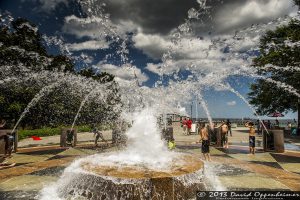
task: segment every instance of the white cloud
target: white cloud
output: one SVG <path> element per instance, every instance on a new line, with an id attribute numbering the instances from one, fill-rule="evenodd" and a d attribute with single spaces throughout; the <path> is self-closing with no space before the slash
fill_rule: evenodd
<path id="1" fill-rule="evenodd" d="M 262 1 L 252 0 L 248 0 L 247 2 L 239 5 L 233 4 L 228 4 L 225 6 L 217 13 L 216 18 L 217 25 L 219 29 L 227 30 L 235 27 L 248 26 L 252 24 L 270 21 L 271 20 L 283 16 L 287 14 L 292 14 L 296 12 L 297 8 L 292 5 L 294 5 L 293 1 L 289 0 L 266 0 Z"/>
<path id="2" fill-rule="evenodd" d="M 170 41 L 162 36 L 153 34 L 145 34 L 141 32 L 141 30 L 139 30 L 139 32 L 135 35 L 134 35 L 132 39 L 135 44 L 135 47 L 142 49 L 144 53 L 152 58 L 156 59 L 160 59 L 163 53 L 167 51 L 168 47 L 172 45 L 171 41 Z"/>
<path id="3" fill-rule="evenodd" d="M 72 51 L 91 50 L 95 50 L 108 48 L 109 47 L 109 43 L 104 40 L 99 40 L 101 41 L 95 40 L 89 40 L 91 41 L 87 41 L 80 43 L 78 43 L 66 44 L 69 50 Z"/>
<path id="4" fill-rule="evenodd" d="M 231 101 L 226 103 L 228 104 L 226 105 L 231 106 L 235 106 L 236 105 L 236 101 Z"/>
<path id="5" fill-rule="evenodd" d="M 171 42 L 171 35 L 166 36 L 158 33 L 147 33 L 133 21 L 125 18 L 112 21 L 108 18 L 101 16 L 90 16 L 82 19 L 72 15 L 65 18 L 65 23 L 63 29 L 65 33 L 73 34 L 79 38 L 88 37 L 93 40 L 81 43 L 76 43 L 69 46 L 70 50 L 77 51 L 85 49 L 95 49 L 103 47 L 107 47 L 105 42 L 97 42 L 100 41 L 106 41 L 106 35 L 116 35 L 122 37 L 126 37 L 126 32 L 133 32 L 132 40 L 135 47 L 143 51 L 145 54 L 154 59 L 160 59 L 164 56 L 163 63 L 154 64 L 149 62 L 146 67 L 147 70 L 157 74 L 161 72 L 168 75 L 181 70 L 187 70 L 193 73 L 195 77 L 210 74 L 207 78 L 201 78 L 209 83 L 213 83 L 219 80 L 224 79 L 236 70 L 251 63 L 251 57 L 245 52 L 257 48 L 259 37 L 266 27 L 257 25 L 255 30 L 249 29 L 238 32 L 239 39 L 234 38 L 233 35 L 221 35 L 197 38 L 191 34 L 178 36 L 178 41 Z M 240 3 L 233 6 L 231 2 L 218 11 L 217 18 L 218 24 L 224 28 L 231 27 L 239 27 L 253 21 L 266 19 L 281 16 L 285 13 L 289 13 L 291 9 L 291 3 L 286 3 L 289 5 L 283 5 L 282 1 L 267 0 L 265 1 L 255 1 L 249 0 L 244 3 Z M 134 77 L 134 73 L 117 66 L 99 63 L 99 68 L 115 75 L 119 81 L 131 81 Z M 136 73 L 141 83 L 149 79 L 142 73 L 140 69 L 136 69 Z M 225 52 L 225 48 L 230 49 Z"/>
<path id="6" fill-rule="evenodd" d="M 109 30 L 103 25 L 103 19 L 98 18 L 94 17 L 90 18 L 80 18 L 73 15 L 65 17 L 65 22 L 63 28 L 62 27 L 63 32 L 77 36 L 78 38 L 87 37 L 100 40 L 100 39 L 105 40 L 106 35 L 109 34 Z"/>
<path id="7" fill-rule="evenodd" d="M 143 73 L 142 73 L 141 69 L 137 68 L 134 66 L 130 67 L 130 68 L 126 66 L 121 66 L 121 67 L 110 64 L 106 64 L 98 63 L 96 68 L 103 72 L 107 72 L 112 74 L 116 76 L 116 80 L 119 82 L 135 81 L 135 75 L 136 75 L 139 82 L 142 83 L 148 80 L 149 78 L 148 76 Z"/>
<path id="8" fill-rule="evenodd" d="M 166 58 L 164 62 L 156 64 L 148 63 L 146 69 L 154 73 L 158 74 L 161 72 L 165 74 L 171 74 L 180 70 L 187 70 L 192 72 L 195 74 L 205 73 L 205 74 L 218 71 L 222 71 L 225 69 L 233 69 L 237 67 L 243 66 L 249 63 L 249 61 L 239 54 L 235 57 L 235 52 L 241 51 L 245 52 L 256 46 L 257 40 L 246 36 L 243 40 L 233 41 L 232 37 L 223 37 L 216 42 L 212 42 L 210 38 L 205 38 L 203 39 L 184 37 L 177 41 L 177 44 L 171 43 L 169 44 L 168 48 L 164 45 L 153 42 L 150 42 L 153 37 L 151 35 L 148 39 L 144 39 L 144 45 L 138 45 L 142 50 L 150 56 L 153 55 L 153 51 L 149 51 L 149 49 L 157 52 L 162 52 L 166 49 L 168 49 L 172 52 L 170 56 Z M 228 46 L 228 42 L 231 44 L 230 51 L 225 53 L 223 49 Z M 155 35 L 156 41 L 163 41 L 164 37 Z M 145 33 L 143 37 L 148 37 Z"/>
<path id="9" fill-rule="evenodd" d="M 259 41 L 260 37 L 260 35 L 259 35 L 252 36 L 248 36 L 241 38 L 240 39 L 238 42 L 232 41 L 234 40 L 229 41 L 229 44 L 231 41 L 231 50 L 237 52 L 244 52 L 248 51 L 252 49 L 256 49 L 258 46 Z"/>
<path id="10" fill-rule="evenodd" d="M 81 18 L 74 15 L 70 15 L 70 16 L 65 17 L 65 22 L 63 28 L 62 27 L 63 32 L 77 36 L 78 38 L 87 37 L 94 39 L 100 39 L 105 40 L 106 36 L 113 36 L 125 39 L 127 31 L 128 32 L 134 32 L 138 29 L 137 25 L 133 22 L 132 21 L 120 20 L 118 24 L 115 24 L 108 18 L 93 16 L 87 17 L 85 18 Z"/>
<path id="11" fill-rule="evenodd" d="M 159 74 L 160 72 L 159 67 L 160 69 L 161 64 L 159 64 L 147 63 L 147 65 L 145 69 L 147 69 L 147 70 L 156 74 Z"/>
<path id="12" fill-rule="evenodd" d="M 108 18 L 97 16 L 92 16 L 85 18 L 79 18 L 72 15 L 65 18 L 65 23 L 63 28 L 63 32 L 75 35 L 79 38 L 86 37 L 92 38 L 92 41 L 70 45 L 70 50 L 77 51 L 85 49 L 95 49 L 108 46 L 105 42 L 101 42 L 97 43 L 96 41 L 106 41 L 106 35 L 116 35 L 122 37 L 126 37 L 126 32 L 133 32 L 132 40 L 135 47 L 141 50 L 150 57 L 157 60 L 162 58 L 163 55 L 167 55 L 163 63 L 156 64 L 148 63 L 146 69 L 157 74 L 161 71 L 166 74 L 171 74 L 180 70 L 187 70 L 196 74 L 203 73 L 208 73 L 225 69 L 233 69 L 237 66 L 243 66 L 249 64 L 250 60 L 246 54 L 240 54 L 256 48 L 258 43 L 260 34 L 248 35 L 248 33 L 238 33 L 243 36 L 238 40 L 234 40 L 233 35 L 220 35 L 215 38 L 206 37 L 200 39 L 190 35 L 188 36 L 181 35 L 176 43 L 171 43 L 171 36 L 166 36 L 156 33 L 148 34 L 143 32 L 142 28 L 132 21 L 128 19 L 120 19 L 113 22 Z M 271 16 L 278 16 L 283 13 L 289 12 L 291 5 L 287 2 L 288 6 L 284 6 L 281 1 L 276 4 L 271 0 L 265 1 L 264 3 L 250 0 L 245 3 L 233 6 L 229 3 L 225 7 L 219 11 L 220 15 L 217 19 L 219 24 L 225 24 L 230 27 L 242 24 L 251 17 L 256 19 L 267 18 Z M 263 9 L 268 11 L 278 7 L 281 6 L 279 11 L 270 11 L 271 13 L 264 13 Z M 231 52 L 223 52 L 228 46 Z M 257 15 L 253 16 L 251 12 L 252 8 Z M 233 9 L 233 12 L 229 12 L 228 8 Z M 263 8 L 258 7 L 261 5 Z M 232 7 L 227 7 L 229 5 Z"/>

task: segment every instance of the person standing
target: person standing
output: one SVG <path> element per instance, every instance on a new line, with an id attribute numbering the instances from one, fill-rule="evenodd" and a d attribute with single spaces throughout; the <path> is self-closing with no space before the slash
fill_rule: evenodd
<path id="1" fill-rule="evenodd" d="M 188 117 L 187 124 L 187 134 L 190 135 L 192 126 L 192 122 L 193 123 L 191 119 L 189 118 Z"/>
<path id="2" fill-rule="evenodd" d="M 188 134 L 187 133 L 187 122 L 186 118 L 183 118 L 182 122 L 182 126 L 184 135 Z"/>
<path id="3" fill-rule="evenodd" d="M 232 136 L 231 123 L 229 120 L 228 118 L 226 123 L 228 127 L 228 133 L 229 131 L 231 138 Z"/>
<path id="4" fill-rule="evenodd" d="M 102 141 L 106 143 L 107 142 L 104 138 L 102 133 L 95 127 L 94 127 L 93 131 L 95 139 L 95 141 L 94 141 L 96 148 L 98 145 L 98 140 L 101 138 Z"/>
<path id="5" fill-rule="evenodd" d="M 223 148 L 228 148 L 228 127 L 226 123 L 224 122 L 226 121 L 222 121 L 222 124 L 217 128 L 220 128 L 221 134 L 221 140 Z"/>
<path id="6" fill-rule="evenodd" d="M 202 143 L 201 150 L 205 160 L 207 161 L 211 161 L 210 153 L 209 148 L 209 143 L 210 145 L 209 138 L 209 132 L 207 127 L 205 127 L 205 123 L 201 123 L 203 124 L 200 124 L 200 127 L 199 132 L 200 138 L 198 142 L 199 144 L 202 139 Z"/>
<path id="7" fill-rule="evenodd" d="M 253 122 L 248 122 L 244 125 L 249 128 L 249 148 L 250 154 L 253 154 L 254 156 L 255 152 L 255 128 Z"/>

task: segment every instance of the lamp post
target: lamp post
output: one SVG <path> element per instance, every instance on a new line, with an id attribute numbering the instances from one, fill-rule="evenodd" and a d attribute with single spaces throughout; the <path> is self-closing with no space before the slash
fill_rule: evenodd
<path id="1" fill-rule="evenodd" d="M 195 121 L 197 121 L 198 115 L 198 108 L 197 103 L 198 103 L 196 98 L 195 105 Z"/>
<path id="2" fill-rule="evenodd" d="M 192 118 L 192 103 L 191 105 L 191 120 Z"/>

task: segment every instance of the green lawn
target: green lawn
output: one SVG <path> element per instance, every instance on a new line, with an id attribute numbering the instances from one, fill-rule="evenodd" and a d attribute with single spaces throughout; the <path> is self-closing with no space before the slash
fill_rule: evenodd
<path id="1" fill-rule="evenodd" d="M 32 136 L 44 137 L 47 136 L 60 135 L 61 131 L 62 128 L 66 128 L 64 127 L 52 128 L 46 127 L 46 128 L 31 130 L 19 130 L 18 133 L 18 139 L 20 140 L 31 137 Z M 77 129 L 77 132 L 86 132 L 91 131 L 91 127 L 89 125 L 86 125 L 82 126 L 77 126 L 73 128 Z"/>

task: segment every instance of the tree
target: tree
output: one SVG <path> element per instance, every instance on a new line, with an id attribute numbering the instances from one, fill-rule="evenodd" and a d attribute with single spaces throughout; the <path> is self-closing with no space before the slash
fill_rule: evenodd
<path id="1" fill-rule="evenodd" d="M 300 21 L 296 20 L 291 20 L 288 25 L 280 26 L 273 31 L 268 31 L 260 38 L 260 54 L 253 62 L 253 66 L 255 66 L 260 74 L 275 81 L 283 87 L 288 85 L 291 86 L 299 93 L 300 89 L 300 72 L 295 68 L 299 68 L 300 58 Z M 292 93 L 290 88 L 285 89 L 285 90 L 273 83 L 264 79 L 259 79 L 256 83 L 251 85 L 251 92 L 249 93 L 250 103 L 256 107 L 259 114 L 265 115 L 277 111 L 279 112 L 298 111 L 298 125 L 300 121 L 300 100 L 296 94 Z"/>
<path id="2" fill-rule="evenodd" d="M 44 79 L 39 80 L 33 79 L 23 80 L 22 77 L 30 77 L 32 73 L 47 72 L 70 74 L 74 76 L 84 77 L 93 79 L 102 84 L 106 83 L 108 85 L 103 92 L 109 94 L 107 98 L 100 102 L 98 96 L 92 96 L 83 109 L 77 123 L 100 123 L 106 120 L 113 120 L 118 117 L 119 113 L 114 110 L 114 106 L 122 104 L 118 92 L 118 85 L 114 80 L 114 76 L 105 72 L 99 73 L 92 69 L 84 69 L 76 71 L 71 59 L 64 55 L 49 55 L 42 43 L 41 36 L 36 26 L 25 19 L 20 18 L 13 21 L 9 24 L 0 24 L 0 81 L 6 79 L 17 77 L 16 81 L 8 82 L 4 84 L 0 84 L 0 117 L 5 118 L 10 126 L 14 125 L 27 105 L 40 90 L 49 83 Z M 35 105 L 21 122 L 21 126 L 25 127 L 38 128 L 44 126 L 48 126 L 71 125 L 81 102 L 87 94 L 74 92 L 73 83 L 64 82 L 60 86 L 49 93 L 47 97 L 43 98 Z"/>

